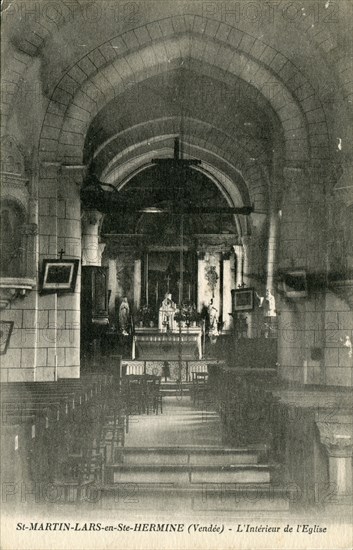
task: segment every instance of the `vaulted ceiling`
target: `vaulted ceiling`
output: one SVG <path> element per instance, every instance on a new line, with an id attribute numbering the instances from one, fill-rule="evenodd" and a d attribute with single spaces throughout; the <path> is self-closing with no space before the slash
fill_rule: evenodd
<path id="1" fill-rule="evenodd" d="M 267 211 L 271 182 L 273 192 L 278 184 L 277 172 L 283 165 L 298 166 L 310 162 L 319 165 L 350 157 L 346 145 L 351 139 L 352 87 L 351 81 L 352 45 L 349 24 L 353 17 L 352 2 L 344 0 L 335 4 L 326 0 L 290 4 L 281 1 L 264 9 L 263 2 L 236 2 L 233 14 L 230 3 L 206 3 L 198 1 L 103 2 L 84 0 L 30 3 L 14 0 L 3 4 L 4 34 L 3 113 L 2 132 L 20 135 L 29 152 L 32 145 L 44 161 L 71 164 L 91 163 L 97 175 L 119 186 L 137 170 L 148 165 L 155 155 L 171 156 L 174 136 L 182 135 L 185 156 L 201 157 L 205 168 L 226 187 L 235 186 L 234 201 L 254 203 L 258 211 Z M 338 136 L 344 145 L 337 149 Z"/>

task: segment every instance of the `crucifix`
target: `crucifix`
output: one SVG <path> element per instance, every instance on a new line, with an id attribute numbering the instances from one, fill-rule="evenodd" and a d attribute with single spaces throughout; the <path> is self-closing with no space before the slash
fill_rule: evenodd
<path id="1" fill-rule="evenodd" d="M 171 189 L 179 191 L 178 195 L 175 199 L 175 203 L 172 207 L 171 211 L 181 212 L 183 214 L 194 214 L 215 213 L 220 215 L 225 214 L 238 214 L 249 215 L 255 210 L 253 206 L 230 207 L 212 206 L 207 205 L 201 206 L 194 205 L 190 206 L 185 205 L 183 201 L 185 188 L 187 182 L 188 170 L 191 167 L 201 165 L 201 159 L 183 159 L 180 148 L 180 140 L 176 136 L 174 143 L 174 153 L 173 158 L 156 158 L 152 159 L 151 163 L 157 165 L 162 169 L 167 171 L 171 181 Z M 168 209 L 160 209 L 159 212 L 168 212 Z M 125 212 L 130 206 L 124 205 Z"/>
<path id="2" fill-rule="evenodd" d="M 174 172 L 175 177 L 180 178 L 181 172 L 184 169 L 190 166 L 197 165 L 201 165 L 201 160 L 197 159 L 185 159 L 181 158 L 180 147 L 180 143 L 179 138 L 175 138 L 174 145 L 174 154 L 173 158 L 160 158 L 152 159 L 152 163 L 160 166 L 161 167 L 166 167 L 170 172 Z"/>
<path id="3" fill-rule="evenodd" d="M 181 312 L 183 297 L 183 250 L 184 228 L 184 214 L 196 214 L 215 213 L 221 216 L 222 213 L 248 215 L 255 210 L 252 206 L 233 207 L 229 206 L 223 207 L 208 205 L 199 206 L 195 205 L 187 205 L 185 199 L 185 193 L 188 176 L 192 167 L 196 167 L 201 164 L 201 160 L 197 159 L 186 159 L 182 158 L 182 152 L 180 149 L 180 142 L 179 138 L 175 138 L 174 145 L 174 153 L 173 158 L 158 158 L 152 159 L 152 164 L 158 165 L 162 171 L 166 172 L 169 179 L 169 188 L 176 192 L 173 198 L 172 207 L 168 209 L 158 209 L 158 212 L 174 212 L 180 214 L 180 275 L 179 298 L 179 309 Z M 179 323 L 179 378 L 181 383 L 182 359 L 182 341 L 181 328 Z M 168 290 L 169 288 L 169 279 L 168 281 Z"/>
<path id="4" fill-rule="evenodd" d="M 251 205 L 236 207 L 231 206 L 195 205 L 190 205 L 184 204 L 184 193 L 186 186 L 189 171 L 188 169 L 201 164 L 201 159 L 183 159 L 180 147 L 180 142 L 179 138 L 175 138 L 174 145 L 174 154 L 172 158 L 155 158 L 151 160 L 152 164 L 158 165 L 162 171 L 167 171 L 172 184 L 168 188 L 179 192 L 175 197 L 171 207 L 161 208 L 151 205 L 136 207 L 135 203 L 130 201 L 122 200 L 120 192 L 112 185 L 99 181 L 94 174 L 89 174 L 81 191 L 81 198 L 83 203 L 88 207 L 93 207 L 104 213 L 134 213 L 138 212 L 147 213 L 165 213 L 182 212 L 182 214 L 207 214 L 211 213 L 220 214 L 236 214 L 249 215 L 254 211 L 254 207 Z M 114 189 L 109 191 L 104 189 L 106 187 Z"/>
<path id="5" fill-rule="evenodd" d="M 61 261 L 63 256 L 65 253 L 65 251 L 62 247 L 60 251 L 59 250 L 60 259 Z"/>
<path id="6" fill-rule="evenodd" d="M 173 158 L 162 158 L 152 159 L 152 163 L 157 165 L 163 170 L 167 170 L 171 180 L 170 185 L 173 190 L 177 191 L 174 201 L 173 209 L 180 211 L 180 280 L 178 281 L 179 291 L 179 312 L 182 308 L 183 296 L 183 265 L 184 261 L 183 256 L 184 222 L 184 195 L 187 179 L 188 169 L 192 166 L 196 166 L 201 164 L 201 160 L 197 159 L 183 159 L 181 154 L 179 138 L 175 138 L 174 145 L 174 154 Z M 182 373 L 182 348 L 181 323 L 179 323 L 179 381 L 181 389 Z M 169 276 L 167 279 L 168 289 L 169 291 Z"/>

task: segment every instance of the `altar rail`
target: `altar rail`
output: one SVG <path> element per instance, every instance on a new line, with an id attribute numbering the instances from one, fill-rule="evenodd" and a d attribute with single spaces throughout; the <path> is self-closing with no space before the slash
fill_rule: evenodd
<path id="1" fill-rule="evenodd" d="M 131 375 L 154 374 L 163 376 L 163 370 L 166 362 L 161 360 L 152 361 L 144 360 L 130 360 L 122 362 L 122 375 Z M 184 360 L 182 363 L 182 370 L 184 380 L 189 382 L 192 378 L 192 373 L 208 372 L 208 366 L 210 365 L 210 361 L 204 360 Z M 179 362 L 174 360 L 175 361 L 166 361 L 170 370 L 170 374 L 173 375 L 174 370 L 176 378 L 178 378 L 179 366 Z M 212 366 L 224 366 L 224 361 L 212 361 Z"/>

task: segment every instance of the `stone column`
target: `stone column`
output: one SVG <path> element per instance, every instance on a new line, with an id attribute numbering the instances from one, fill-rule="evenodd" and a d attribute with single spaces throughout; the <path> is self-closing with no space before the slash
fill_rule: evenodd
<path id="1" fill-rule="evenodd" d="M 206 295 L 207 303 L 209 304 L 211 299 L 213 299 L 213 305 L 217 310 L 217 314 L 219 317 L 221 310 L 221 298 L 220 291 L 221 287 L 220 282 L 220 274 L 221 256 L 221 252 L 211 252 L 208 257 L 205 258 L 206 262 L 206 269 L 209 268 L 213 269 L 217 276 L 217 280 L 213 289 L 210 282 L 206 280 Z"/>
<path id="2" fill-rule="evenodd" d="M 223 268 L 223 294 L 222 298 L 223 306 L 223 330 L 229 330 L 232 325 L 232 316 L 228 314 L 232 313 L 232 300 L 231 291 L 234 287 L 233 274 L 231 269 L 230 252 L 222 254 Z"/>
<path id="3" fill-rule="evenodd" d="M 136 311 L 138 311 L 141 305 L 141 286 L 142 282 L 141 263 L 141 259 L 139 258 L 140 259 L 135 259 L 134 264 L 134 307 Z"/>
<path id="4" fill-rule="evenodd" d="M 36 262 L 37 246 L 38 225 L 34 223 L 29 223 L 21 226 L 20 230 L 22 235 L 21 244 L 22 251 L 21 266 L 21 276 L 28 277 L 35 277 Z"/>
<path id="5" fill-rule="evenodd" d="M 205 298 L 205 287 L 206 283 L 205 276 L 205 253 L 202 251 L 198 251 L 197 254 L 198 258 L 197 265 L 197 311 L 201 312 L 204 305 L 207 305 Z"/>
<path id="6" fill-rule="evenodd" d="M 65 352 L 58 351 L 58 342 L 61 336 L 59 325 L 60 321 L 57 309 L 58 302 L 56 293 L 37 293 L 31 317 L 26 321 L 25 328 L 35 327 L 36 331 L 35 342 L 35 360 L 36 370 L 35 377 L 36 381 L 54 381 L 57 376 L 57 368 L 60 363 L 65 364 Z M 38 188 L 39 211 L 38 218 L 38 249 L 39 269 L 42 270 L 42 263 L 44 259 L 58 258 L 58 253 L 61 248 L 58 237 L 59 229 L 59 216 L 65 217 L 65 210 L 60 208 L 58 192 L 61 168 L 58 163 L 44 163 L 40 165 Z"/>
<path id="7" fill-rule="evenodd" d="M 266 290 L 269 290 L 274 295 L 274 271 L 276 259 L 277 244 L 278 228 L 278 213 L 272 209 L 270 216 L 269 229 L 268 240 L 267 263 L 267 275 Z"/>
<path id="8" fill-rule="evenodd" d="M 235 284 L 236 288 L 238 288 L 242 285 L 243 281 L 243 259 L 244 253 L 243 246 L 241 245 L 234 245 L 233 247 L 236 259 L 236 279 Z"/>
<path id="9" fill-rule="evenodd" d="M 338 498 L 351 497 L 352 493 L 352 461 L 353 439 L 353 426 L 350 419 L 342 419 L 342 423 L 338 422 L 317 421 L 317 425 L 320 433 L 320 438 L 328 453 L 329 465 L 329 480 Z"/>
<path id="10" fill-rule="evenodd" d="M 203 306 L 209 306 L 211 299 L 213 300 L 213 306 L 217 311 L 217 318 L 220 314 L 221 308 L 221 300 L 220 291 L 221 287 L 220 282 L 220 270 L 221 254 L 217 249 L 220 247 L 215 247 L 209 246 L 207 251 L 198 252 L 198 311 L 202 310 Z"/>
<path id="11" fill-rule="evenodd" d="M 326 224 L 324 183 L 320 176 L 306 168 L 289 166 L 283 168 L 283 182 L 281 187 L 280 218 L 279 216 L 280 235 L 276 265 L 280 271 L 302 269 L 311 277 L 316 274 L 320 277 L 326 272 Z M 312 361 L 313 348 L 321 347 L 324 336 L 324 323 L 325 319 L 323 307 L 318 305 L 323 299 L 326 292 L 323 284 L 312 285 L 305 300 L 288 299 L 278 294 L 276 309 L 280 314 L 278 320 L 278 361 L 280 365 L 280 374 L 284 379 L 306 382 L 310 380 L 324 380 L 325 372 L 324 360 Z"/>
<path id="12" fill-rule="evenodd" d="M 61 171 L 58 192 L 58 250 L 65 250 L 64 258 L 81 259 L 81 245 L 82 241 L 81 226 L 81 212 L 80 189 L 82 183 L 84 170 L 82 166 L 62 166 Z M 79 269 L 75 291 L 64 296 L 58 295 L 57 302 L 58 317 L 57 321 L 58 331 L 57 345 L 58 363 L 58 377 L 64 377 L 75 378 L 80 376 L 80 335 L 81 283 L 81 269 Z"/>
<path id="13" fill-rule="evenodd" d="M 116 260 L 108 258 L 108 290 L 110 290 L 109 311 L 110 318 L 113 323 L 115 323 L 116 312 L 115 311 L 115 302 L 117 291 L 117 281 Z"/>
<path id="14" fill-rule="evenodd" d="M 325 211 L 325 202 L 324 183 L 316 179 L 310 172 L 301 168 L 285 167 L 283 171 L 283 180 L 281 214 L 281 248 L 279 256 L 280 267 L 293 269 L 302 267 L 321 273 L 326 267 L 326 259 L 323 253 L 326 236 L 323 231 L 326 220 Z"/>
<path id="15" fill-rule="evenodd" d="M 247 235 L 242 237 L 243 249 L 243 282 L 246 288 L 251 286 L 250 275 L 250 255 L 251 237 Z M 247 323 L 248 328 L 247 332 L 248 338 L 252 338 L 254 335 L 253 325 L 254 325 L 254 312 L 246 312 L 245 315 Z"/>
<path id="16" fill-rule="evenodd" d="M 250 253 L 251 237 L 247 235 L 242 237 L 243 251 L 243 281 L 246 286 L 250 286 L 250 280 L 249 276 L 250 270 Z"/>
<path id="17" fill-rule="evenodd" d="M 99 243 L 99 225 L 103 215 L 102 213 L 96 210 L 91 209 L 89 210 L 85 210 L 82 215 L 82 266 L 101 266 L 102 251 L 102 243 Z"/>

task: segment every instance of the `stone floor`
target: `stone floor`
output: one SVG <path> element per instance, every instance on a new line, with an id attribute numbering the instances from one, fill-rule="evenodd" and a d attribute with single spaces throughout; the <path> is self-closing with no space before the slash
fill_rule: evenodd
<path id="1" fill-rule="evenodd" d="M 155 415 L 156 414 L 134 416 L 130 417 L 129 426 L 129 432 L 126 436 L 125 445 L 131 447 L 141 447 L 192 446 L 190 445 L 211 447 L 221 445 L 221 427 L 219 415 L 207 406 L 200 404 L 196 409 L 193 405 L 189 395 L 184 396 L 163 397 L 163 414 Z"/>

